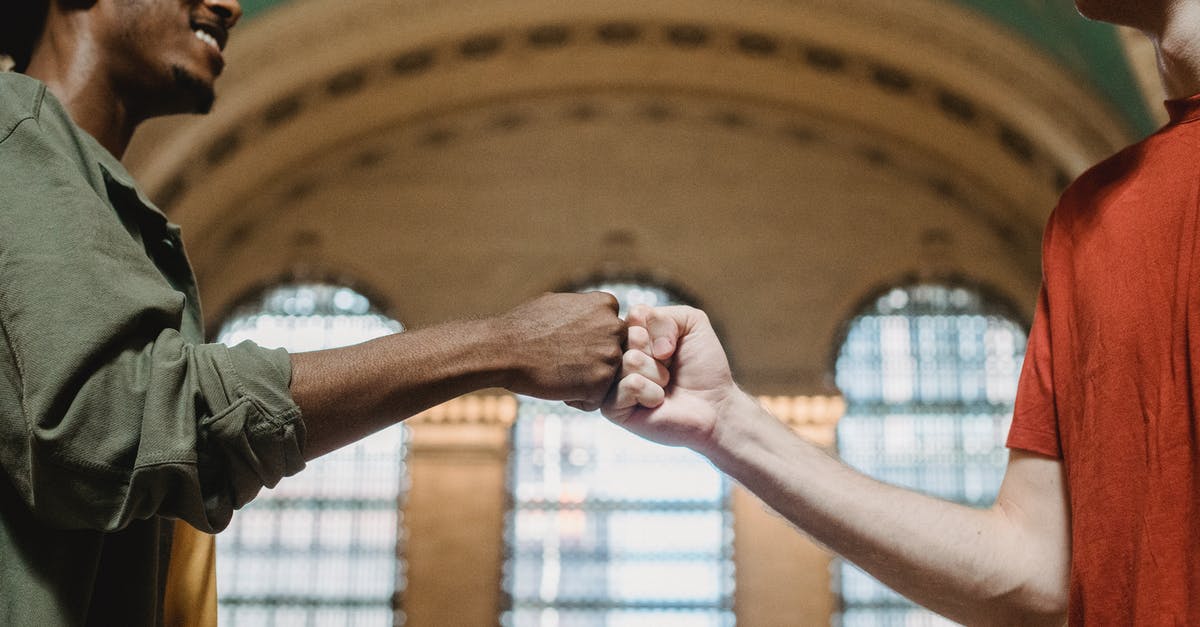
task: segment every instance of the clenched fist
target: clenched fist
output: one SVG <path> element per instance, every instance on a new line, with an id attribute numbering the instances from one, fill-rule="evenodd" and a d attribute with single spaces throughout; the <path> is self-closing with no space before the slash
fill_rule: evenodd
<path id="1" fill-rule="evenodd" d="M 497 333 L 508 340 L 510 348 L 508 375 L 504 387 L 516 393 L 552 400 L 562 400 L 574 407 L 587 411 L 598 409 L 613 383 L 619 367 L 626 336 L 626 325 L 618 316 L 618 301 L 610 294 L 601 291 L 583 294 L 548 294 L 520 306 L 496 319 Z"/>
<path id="2" fill-rule="evenodd" d="M 697 309 L 683 306 L 652 308 L 638 306 L 629 313 L 628 350 L 624 355 L 620 381 L 613 389 L 603 408 L 604 415 L 615 423 L 640 436 L 667 445 L 686 446 L 703 453 L 712 447 L 725 408 L 733 398 L 744 396 L 734 383 L 726 355 L 705 313 Z"/>

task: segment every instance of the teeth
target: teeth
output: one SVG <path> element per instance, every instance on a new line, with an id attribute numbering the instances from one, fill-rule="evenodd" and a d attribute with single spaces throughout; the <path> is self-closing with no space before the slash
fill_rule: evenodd
<path id="1" fill-rule="evenodd" d="M 220 46 L 215 38 L 206 32 L 196 29 L 194 33 L 197 38 L 210 46 L 217 51 L 220 52 Z"/>

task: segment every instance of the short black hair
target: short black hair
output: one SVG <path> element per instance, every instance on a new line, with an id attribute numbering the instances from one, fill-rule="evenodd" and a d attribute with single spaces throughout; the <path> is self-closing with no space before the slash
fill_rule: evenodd
<path id="1" fill-rule="evenodd" d="M 26 69 L 38 38 L 41 34 L 49 9 L 49 0 L 0 0 L 0 53 L 12 58 L 15 65 L 13 69 L 21 73 Z"/>

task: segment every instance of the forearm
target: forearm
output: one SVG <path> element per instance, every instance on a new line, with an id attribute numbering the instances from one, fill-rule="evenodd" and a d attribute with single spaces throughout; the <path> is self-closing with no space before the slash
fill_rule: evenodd
<path id="1" fill-rule="evenodd" d="M 310 460 L 450 399 L 479 389 L 504 386 L 507 366 L 504 353 L 505 338 L 491 321 L 462 321 L 388 336 L 354 346 L 292 355 L 293 369 L 292 394 L 302 413 L 307 431 L 305 457 Z"/>
<path id="2" fill-rule="evenodd" d="M 568 402 L 584 407 L 598 407 L 611 385 L 621 358 L 626 326 L 617 316 L 618 303 L 609 293 L 547 294 L 488 320 L 456 322 L 386 337 L 351 347 L 293 355 L 291 393 L 301 410 L 307 434 L 304 457 L 312 459 L 456 396 L 487 387 L 505 387 L 512 392 Z"/>
<path id="3" fill-rule="evenodd" d="M 853 470 L 798 437 L 746 395 L 738 394 L 717 424 L 712 445 L 705 453 L 721 468 L 811 536 L 914 601 L 965 624 L 1060 624 L 1064 587 L 1057 564 L 1061 550 L 1025 532 L 1020 512 L 1011 512 L 1001 505 L 988 510 L 976 510 L 880 483 Z"/>

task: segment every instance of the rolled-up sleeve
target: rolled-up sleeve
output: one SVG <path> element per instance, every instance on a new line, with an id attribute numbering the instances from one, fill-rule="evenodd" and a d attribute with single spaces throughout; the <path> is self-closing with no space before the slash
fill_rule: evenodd
<path id="1" fill-rule="evenodd" d="M 0 464 L 37 518 L 55 527 L 118 530 L 134 519 L 162 516 L 182 518 L 200 530 L 214 532 L 228 524 L 232 511 L 278 480 L 303 468 L 304 424 L 290 393 L 291 362 L 286 351 L 265 349 L 248 342 L 231 347 L 187 341 L 180 330 L 188 298 L 170 284 L 148 256 L 139 226 L 117 212 L 94 188 L 76 159 L 45 137 L 34 118 L 21 123 L 0 144 Z"/>

